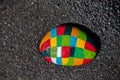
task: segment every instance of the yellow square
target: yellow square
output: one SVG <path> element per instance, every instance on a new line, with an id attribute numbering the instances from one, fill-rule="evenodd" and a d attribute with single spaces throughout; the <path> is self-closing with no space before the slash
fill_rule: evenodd
<path id="1" fill-rule="evenodd" d="M 68 58 L 62 58 L 62 65 L 66 65 L 68 61 Z"/>
<path id="2" fill-rule="evenodd" d="M 41 47 L 43 43 L 50 39 L 50 32 L 48 32 L 43 38 L 40 44 L 40 48 Z"/>
<path id="3" fill-rule="evenodd" d="M 57 46 L 57 42 L 56 37 L 52 38 L 51 37 L 50 43 L 51 47 L 56 47 Z"/>
<path id="4" fill-rule="evenodd" d="M 75 58 L 74 61 L 73 65 L 76 66 L 84 64 L 83 63 L 83 59 Z"/>
<path id="5" fill-rule="evenodd" d="M 71 35 L 77 37 L 78 35 L 79 29 L 78 29 L 74 27 L 73 26 Z"/>
<path id="6" fill-rule="evenodd" d="M 84 48 L 85 44 L 85 41 L 81 39 L 78 38 L 77 41 L 77 45 L 76 43 L 77 47 L 82 48 Z"/>

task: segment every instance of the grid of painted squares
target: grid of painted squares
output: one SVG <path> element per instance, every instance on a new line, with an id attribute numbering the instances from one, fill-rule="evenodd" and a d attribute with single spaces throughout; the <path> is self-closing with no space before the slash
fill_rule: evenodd
<path id="1" fill-rule="evenodd" d="M 53 29 L 49 32 L 47 34 L 43 39 L 40 45 L 40 50 L 47 61 L 60 65 L 73 66 L 85 64 L 91 61 L 96 55 L 96 50 L 94 45 L 92 41 L 84 32 L 80 30 L 75 27 L 71 26 L 61 25 L 62 26 L 58 26 L 58 27 Z"/>

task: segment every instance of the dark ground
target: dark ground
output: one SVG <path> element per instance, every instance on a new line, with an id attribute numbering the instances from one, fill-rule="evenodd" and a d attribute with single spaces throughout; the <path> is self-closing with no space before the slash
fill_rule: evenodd
<path id="1" fill-rule="evenodd" d="M 111 1 L 103 0 L 0 0 L 0 80 L 119 80 L 120 78 L 119 74 L 120 72 L 120 24 L 119 22 L 120 12 L 119 8 L 120 4 L 119 0 L 109 0 Z M 100 51 L 94 61 L 86 65 L 78 67 L 63 67 L 52 64 L 50 64 L 44 60 L 42 56 L 39 55 L 39 50 L 38 48 L 39 42 L 46 32 L 50 30 L 51 28 L 60 24 L 67 23 L 67 22 L 78 23 L 87 26 L 90 30 L 94 32 L 100 37 L 101 43 L 101 47 Z"/>

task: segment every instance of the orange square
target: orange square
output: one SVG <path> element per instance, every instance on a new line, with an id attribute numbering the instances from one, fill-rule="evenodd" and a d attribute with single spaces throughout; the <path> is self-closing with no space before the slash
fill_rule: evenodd
<path id="1" fill-rule="evenodd" d="M 84 48 L 85 45 L 85 41 L 79 38 L 78 37 L 76 46 L 80 48 Z"/>
<path id="2" fill-rule="evenodd" d="M 68 62 L 68 58 L 62 58 L 62 65 L 66 65 Z"/>
<path id="3" fill-rule="evenodd" d="M 75 58 L 74 61 L 73 65 L 76 66 L 78 66 L 83 64 L 83 61 L 84 59 Z"/>
<path id="4" fill-rule="evenodd" d="M 52 38 L 50 39 L 50 43 L 51 47 L 56 47 L 57 45 L 57 41 L 55 36 L 54 38 Z"/>
<path id="5" fill-rule="evenodd" d="M 79 29 L 78 29 L 74 27 L 73 26 L 71 35 L 77 37 L 79 32 Z"/>
<path id="6" fill-rule="evenodd" d="M 50 32 L 48 32 L 43 38 L 40 44 L 40 48 L 41 46 L 41 45 L 49 39 L 50 39 Z"/>

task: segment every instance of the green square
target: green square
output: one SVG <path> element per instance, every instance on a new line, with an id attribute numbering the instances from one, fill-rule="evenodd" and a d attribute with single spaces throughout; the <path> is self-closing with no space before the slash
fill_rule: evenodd
<path id="1" fill-rule="evenodd" d="M 84 50 L 81 48 L 76 47 L 75 50 L 75 52 L 74 57 L 77 58 L 84 58 Z"/>
<path id="2" fill-rule="evenodd" d="M 63 36 L 62 37 L 62 46 L 69 46 L 70 44 L 70 36 L 69 35 L 65 35 Z"/>
<path id="3" fill-rule="evenodd" d="M 57 36 L 57 46 L 62 46 L 62 36 Z"/>
<path id="4" fill-rule="evenodd" d="M 86 49 L 84 49 L 84 58 L 87 59 L 91 59 L 95 58 L 96 54 L 96 53 Z"/>
<path id="5" fill-rule="evenodd" d="M 79 38 L 86 41 L 87 40 L 87 36 L 86 33 L 81 30 L 80 32 L 79 30 L 78 38 Z"/>
<path id="6" fill-rule="evenodd" d="M 74 58 L 73 57 L 69 57 L 68 60 L 68 64 L 67 62 L 66 66 L 72 66 L 74 61 Z"/>
<path id="7" fill-rule="evenodd" d="M 55 58 L 57 57 L 57 47 L 52 47 L 50 50 L 50 57 Z"/>

